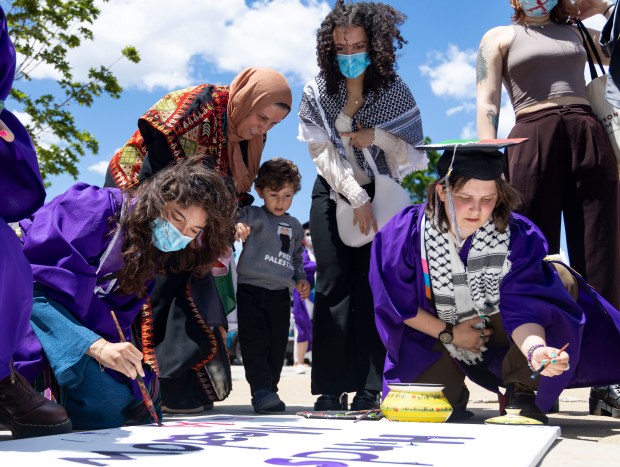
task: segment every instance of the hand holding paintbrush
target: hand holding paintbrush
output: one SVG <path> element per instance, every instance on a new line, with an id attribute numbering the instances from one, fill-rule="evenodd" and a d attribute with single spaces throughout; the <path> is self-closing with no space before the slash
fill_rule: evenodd
<path id="1" fill-rule="evenodd" d="M 546 359 L 541 361 L 540 367 L 536 370 L 533 373 L 530 377 L 530 379 L 534 380 L 550 365 L 554 365 L 557 363 L 565 363 L 566 367 L 561 370 L 566 372 L 570 367 L 568 360 L 565 362 L 557 362 L 556 358 L 560 356 L 560 354 L 566 350 L 570 343 L 566 343 L 557 353 L 552 353 L 549 355 L 550 359 Z M 568 354 L 566 357 L 568 358 Z"/>
<path id="2" fill-rule="evenodd" d="M 141 375 L 138 372 L 136 375 L 136 380 L 140 389 L 144 402 L 152 417 L 158 426 L 163 426 L 158 416 L 153 402 L 150 396 L 143 379 Z M 126 342 L 126 341 L 119 323 L 113 310 L 111 310 L 111 314 L 115 324 L 120 337 L 120 342 Z"/>

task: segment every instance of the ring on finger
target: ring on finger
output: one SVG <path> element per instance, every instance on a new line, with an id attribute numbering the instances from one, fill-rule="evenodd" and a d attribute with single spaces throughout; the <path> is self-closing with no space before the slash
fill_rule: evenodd
<path id="1" fill-rule="evenodd" d="M 566 368 L 563 370 L 566 371 L 570 369 L 570 363 L 567 362 L 566 364 Z"/>

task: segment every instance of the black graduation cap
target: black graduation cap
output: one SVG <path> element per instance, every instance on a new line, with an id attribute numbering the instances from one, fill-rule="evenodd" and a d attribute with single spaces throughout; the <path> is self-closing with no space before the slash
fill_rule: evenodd
<path id="1" fill-rule="evenodd" d="M 513 139 L 502 139 L 474 141 L 445 141 L 440 143 L 417 146 L 416 149 L 435 150 L 445 150 L 437 163 L 438 177 L 443 178 L 451 168 L 452 174 L 480 180 L 494 180 L 499 178 L 504 171 L 505 163 L 505 156 L 499 149 L 519 144 L 527 140 L 527 138 L 517 138 Z"/>

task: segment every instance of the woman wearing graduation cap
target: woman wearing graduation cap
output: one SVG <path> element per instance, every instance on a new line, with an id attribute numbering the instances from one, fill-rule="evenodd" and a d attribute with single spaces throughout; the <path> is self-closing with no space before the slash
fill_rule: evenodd
<path id="1" fill-rule="evenodd" d="M 518 194 L 502 177 L 505 157 L 495 149 L 484 151 L 479 144 L 452 148 L 444 152 L 438 163 L 439 180 L 429 185 L 427 203 L 406 208 L 394 217 L 377 235 L 373 243 L 370 271 L 370 281 L 375 302 L 376 324 L 387 351 L 384 372 L 384 398 L 391 382 L 444 384 L 444 393 L 454 409 L 452 420 L 465 417 L 468 392 L 463 382 L 466 376 L 484 387 L 501 394 L 498 387 L 506 387 L 506 394 L 500 396 L 500 411 L 507 404 L 519 406 L 523 415 L 546 422 L 545 415 L 564 388 L 609 383 L 620 379 L 620 367 L 600 364 L 602 355 L 618 355 L 620 351 L 620 314 L 575 274 L 574 280 L 579 289 L 576 301 L 570 296 L 553 267 L 544 261 L 547 251 L 543 235 L 527 218 L 513 213 L 519 202 Z M 531 379 L 532 372 L 546 362 L 550 363 L 539 378 Z M 564 352 L 558 352 L 566 343 L 571 344 Z"/>

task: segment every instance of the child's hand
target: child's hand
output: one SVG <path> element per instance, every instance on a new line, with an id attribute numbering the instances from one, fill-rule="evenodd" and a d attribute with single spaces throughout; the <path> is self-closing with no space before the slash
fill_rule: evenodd
<path id="1" fill-rule="evenodd" d="M 238 241 L 245 242 L 245 241 L 250 234 L 251 232 L 251 228 L 249 225 L 239 222 L 241 223 L 237 223 L 236 228 L 236 232 L 235 239 Z"/>
<path id="2" fill-rule="evenodd" d="M 1 138 L 8 142 L 13 142 L 14 140 L 14 135 L 13 133 L 6 125 L 1 119 L 0 121 L 0 138 Z"/>
<path id="3" fill-rule="evenodd" d="M 300 295 L 301 299 L 305 300 L 309 297 L 311 289 L 310 283 L 305 279 L 302 279 L 296 282 L 296 288 L 298 291 Z"/>

